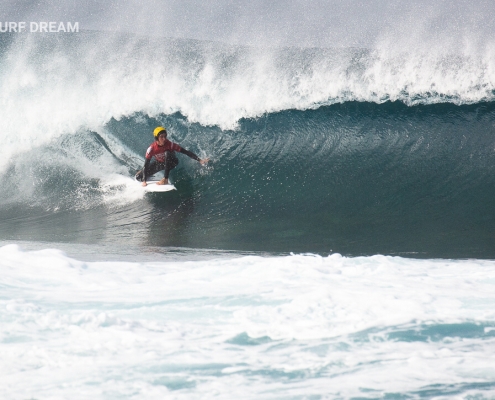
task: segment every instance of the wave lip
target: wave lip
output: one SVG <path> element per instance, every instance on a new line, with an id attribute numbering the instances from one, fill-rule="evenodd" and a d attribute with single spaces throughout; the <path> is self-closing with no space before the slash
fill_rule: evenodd
<path id="1" fill-rule="evenodd" d="M 0 54 L 0 101 L 5 115 L 0 124 L 7 146 L 1 159 L 7 159 L 15 153 L 15 148 L 33 146 L 27 138 L 18 136 L 18 132 L 41 132 L 38 142 L 45 143 L 55 137 L 85 129 L 98 130 L 112 118 L 118 119 L 136 112 L 143 112 L 150 116 L 179 112 L 190 120 L 206 126 L 215 125 L 225 129 L 237 128 L 240 119 L 259 117 L 265 114 L 291 109 L 305 110 L 338 103 L 353 101 L 372 102 L 401 101 L 408 105 L 440 103 L 469 104 L 494 100 L 495 85 L 495 58 L 488 49 L 476 51 L 416 47 L 400 51 L 386 44 L 370 49 L 351 48 L 341 49 L 254 48 L 188 40 L 145 38 L 128 35 L 114 35 L 104 32 L 82 32 L 76 35 L 21 35 L 13 43 L 3 44 Z"/>

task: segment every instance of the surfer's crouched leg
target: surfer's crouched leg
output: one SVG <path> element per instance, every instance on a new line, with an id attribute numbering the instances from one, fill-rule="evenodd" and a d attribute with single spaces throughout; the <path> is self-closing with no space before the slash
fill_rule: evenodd
<path id="1" fill-rule="evenodd" d="M 141 181 L 145 180 L 144 179 L 143 172 L 143 169 L 146 173 L 146 177 L 148 178 L 153 175 L 160 171 L 165 169 L 165 163 L 152 162 L 146 166 L 141 170 L 137 172 L 135 176 L 136 180 Z"/>
<path id="2" fill-rule="evenodd" d="M 165 154 L 165 163 L 164 161 L 165 166 L 164 177 L 167 182 L 169 180 L 168 179 L 170 171 L 178 165 L 179 161 L 176 156 L 174 152 L 170 151 L 166 151 Z"/>

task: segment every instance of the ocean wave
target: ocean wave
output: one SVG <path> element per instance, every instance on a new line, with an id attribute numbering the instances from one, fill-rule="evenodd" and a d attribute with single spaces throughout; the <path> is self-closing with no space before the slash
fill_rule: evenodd
<path id="1" fill-rule="evenodd" d="M 21 151 L 48 143 L 54 138 L 84 130 L 98 131 L 113 118 L 118 119 L 139 112 L 152 117 L 179 112 L 191 122 L 207 126 L 217 126 L 224 130 L 238 128 L 240 119 L 261 117 L 266 114 L 293 109 L 304 110 L 353 101 L 382 103 L 389 101 L 400 101 L 409 106 L 434 103 L 473 104 L 493 101 L 495 92 L 495 58 L 489 46 L 436 47 L 398 48 L 384 42 L 371 49 L 261 48 L 225 45 L 221 43 L 151 38 L 95 32 L 82 32 L 68 35 L 19 35 L 8 40 L 3 36 L 0 54 L 0 99 L 4 117 L 0 123 L 5 143 L 0 152 L 0 171 L 4 171 L 9 160 Z M 21 132 L 37 132 L 36 141 Z"/>
<path id="2" fill-rule="evenodd" d="M 372 103 L 349 102 L 306 111 L 290 110 L 239 121 L 238 129 L 230 130 L 193 123 L 181 114 L 160 115 L 155 119 L 143 113 L 111 121 L 99 132 L 87 131 L 53 140 L 50 144 L 15 159 L 2 179 L 0 213 L 4 221 L 4 234 L 34 235 L 32 221 L 43 221 L 42 234 L 58 237 L 60 230 L 58 214 L 68 212 L 66 225 L 81 225 L 65 234 L 72 238 L 94 236 L 97 230 L 99 240 L 132 240 L 136 235 L 152 246 L 185 246 L 242 250 L 327 252 L 332 250 L 347 254 L 414 254 L 418 256 L 495 257 L 489 238 L 493 231 L 493 210 L 495 198 L 495 171 L 493 129 L 495 118 L 495 103 L 467 105 L 438 104 L 409 107 L 400 102 Z M 167 126 L 171 140 L 211 160 L 207 168 L 180 154 L 180 165 L 170 175 L 178 191 L 163 198 L 146 198 L 131 177 L 142 165 L 144 152 L 152 140 L 151 130 L 158 124 Z"/>

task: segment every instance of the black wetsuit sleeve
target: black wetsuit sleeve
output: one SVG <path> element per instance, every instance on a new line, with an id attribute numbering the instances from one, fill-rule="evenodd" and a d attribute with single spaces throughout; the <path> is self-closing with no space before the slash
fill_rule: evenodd
<path id="1" fill-rule="evenodd" d="M 146 182 L 148 177 L 147 174 L 148 170 L 149 172 L 149 168 L 151 160 L 152 159 L 146 159 L 145 157 L 145 162 L 143 168 L 143 182 Z"/>
<path id="2" fill-rule="evenodd" d="M 185 149 L 181 148 L 180 152 L 184 154 L 197 161 L 200 161 L 200 158 L 195 154 Z"/>

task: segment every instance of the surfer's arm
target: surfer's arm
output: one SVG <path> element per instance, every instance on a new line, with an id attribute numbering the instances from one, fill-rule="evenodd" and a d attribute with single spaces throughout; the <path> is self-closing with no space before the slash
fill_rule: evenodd
<path id="1" fill-rule="evenodd" d="M 182 148 L 179 151 L 184 154 L 197 161 L 204 165 L 209 162 L 209 158 L 201 159 L 195 154 L 192 152 Z"/>
<path id="2" fill-rule="evenodd" d="M 197 155 L 192 152 L 182 148 L 181 147 L 180 152 L 199 162 L 200 160 L 200 159 Z"/>

